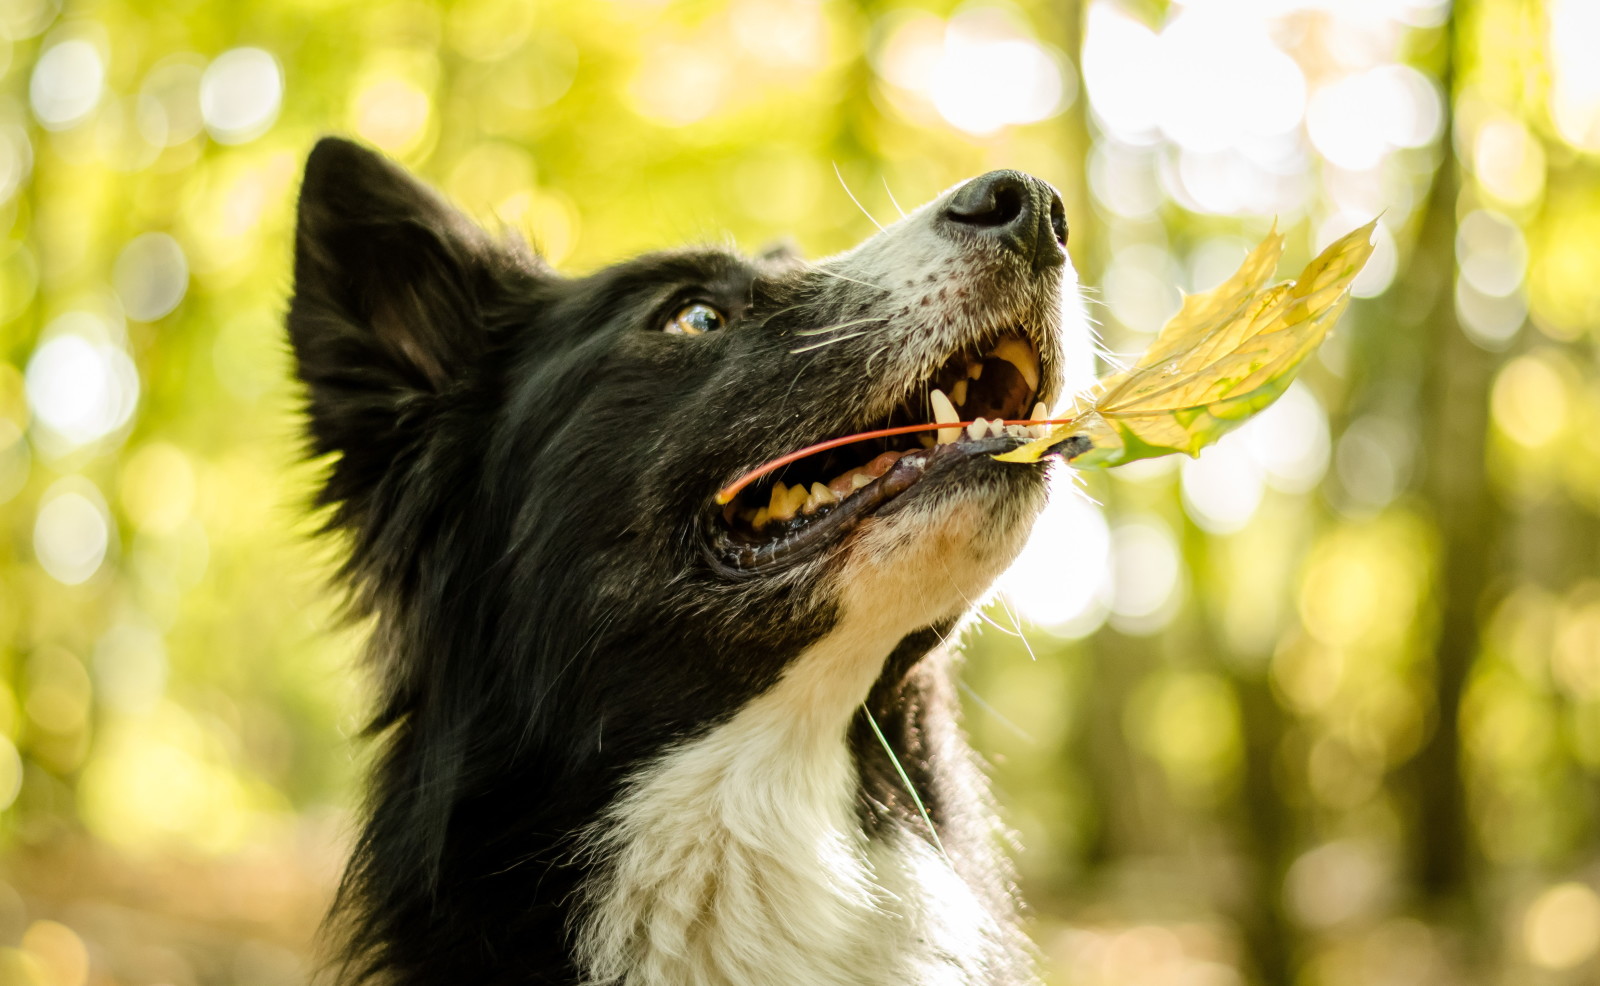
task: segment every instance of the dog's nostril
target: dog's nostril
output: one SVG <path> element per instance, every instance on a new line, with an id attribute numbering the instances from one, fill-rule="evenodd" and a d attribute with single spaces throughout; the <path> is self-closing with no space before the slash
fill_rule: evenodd
<path id="1" fill-rule="evenodd" d="M 1009 172 L 994 172 L 972 180 L 953 197 L 946 209 L 946 214 L 954 221 L 981 227 L 1004 227 L 1016 220 L 1027 207 L 1028 190 L 1022 176 Z"/>
<path id="2" fill-rule="evenodd" d="M 1063 205 L 1059 195 L 1053 195 L 1050 204 L 1050 226 L 1057 243 L 1063 247 L 1067 246 L 1068 234 L 1068 229 Z"/>

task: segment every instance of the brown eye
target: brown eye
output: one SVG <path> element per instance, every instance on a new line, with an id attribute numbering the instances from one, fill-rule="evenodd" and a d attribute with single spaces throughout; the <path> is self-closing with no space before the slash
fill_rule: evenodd
<path id="1" fill-rule="evenodd" d="M 722 327 L 725 323 L 725 318 L 722 313 L 710 305 L 702 302 L 696 302 L 681 309 L 666 323 L 665 332 L 693 336 L 713 331 Z"/>

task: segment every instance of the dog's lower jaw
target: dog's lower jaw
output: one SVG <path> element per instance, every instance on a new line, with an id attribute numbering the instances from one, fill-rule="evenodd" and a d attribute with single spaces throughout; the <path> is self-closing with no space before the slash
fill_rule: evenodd
<path id="1" fill-rule="evenodd" d="M 999 514 L 974 497 L 909 507 L 864 529 L 840 572 L 841 617 L 834 629 L 794 661 L 780 682 L 713 730 L 665 753 L 635 774 L 622 795 L 588 834 L 587 849 L 597 868 L 587 884 L 577 926 L 579 966 L 593 983 L 627 983 L 631 986 L 843 986 L 847 984 L 1013 984 L 1031 980 L 1006 887 L 970 885 L 971 878 L 1003 883 L 991 818 L 960 818 L 948 850 L 930 839 L 921 822 L 883 826 L 870 835 L 859 817 L 861 774 L 847 735 L 891 653 L 909 633 L 962 614 L 1020 547 L 1032 506 L 1011 500 Z M 962 796 L 951 801 L 972 813 L 986 802 L 982 780 L 949 710 L 947 655 L 926 660 L 898 687 L 919 689 L 918 709 L 942 721 L 918 724 L 938 746 L 927 768 Z"/>

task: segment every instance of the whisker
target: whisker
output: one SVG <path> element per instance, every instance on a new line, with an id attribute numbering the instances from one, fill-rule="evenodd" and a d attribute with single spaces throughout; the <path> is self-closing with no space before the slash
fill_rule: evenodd
<path id="1" fill-rule="evenodd" d="M 833 168 L 840 183 L 847 195 L 873 224 L 882 232 L 887 232 L 884 228 L 865 208 L 849 188 L 842 175 L 837 162 L 833 162 Z"/>
<path id="2" fill-rule="evenodd" d="M 964 681 L 958 678 L 957 682 L 958 686 L 973 702 L 993 716 L 1000 723 L 1022 739 L 1031 744 L 1037 744 L 1038 740 L 1000 712 Z"/>
<path id="3" fill-rule="evenodd" d="M 836 324 L 836 325 L 794 331 L 792 334 L 798 336 L 811 336 L 829 333 L 844 328 L 869 322 L 885 321 L 889 319 L 886 315 L 878 317 L 869 317 Z"/>
<path id="4" fill-rule="evenodd" d="M 824 267 L 819 266 L 814 269 L 818 272 L 850 282 L 881 291 L 888 292 L 888 288 L 853 278 Z"/>
<path id="5" fill-rule="evenodd" d="M 1002 593 L 996 597 L 1007 614 L 1016 630 L 1016 635 L 1021 641 L 1031 660 L 1036 662 L 1037 658 L 1030 643 L 1022 630 L 1020 621 Z"/>
<path id="6" fill-rule="evenodd" d="M 882 180 L 886 193 L 890 199 L 891 203 L 902 218 L 906 218 L 907 214 L 900 206 L 889 185 L 885 175 Z"/>
<path id="7" fill-rule="evenodd" d="M 867 334 L 866 330 L 828 339 L 795 349 L 789 351 L 792 356 L 808 352 Z"/>

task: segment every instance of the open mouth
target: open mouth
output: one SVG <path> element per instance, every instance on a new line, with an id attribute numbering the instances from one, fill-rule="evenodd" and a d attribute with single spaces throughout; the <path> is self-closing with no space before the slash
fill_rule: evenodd
<path id="1" fill-rule="evenodd" d="M 744 572 L 757 572 L 797 562 L 834 542 L 921 481 L 961 461 L 1006 450 L 1043 435 L 1049 426 L 1005 425 L 1006 420 L 1048 417 L 1040 401 L 1042 373 L 1038 349 L 1023 334 L 1009 333 L 990 343 L 967 347 L 950 358 L 886 417 L 851 430 L 849 434 L 930 422 L 951 425 L 937 430 L 885 437 L 846 445 L 796 461 L 743 489 L 721 509 L 715 556 L 728 567 Z"/>

